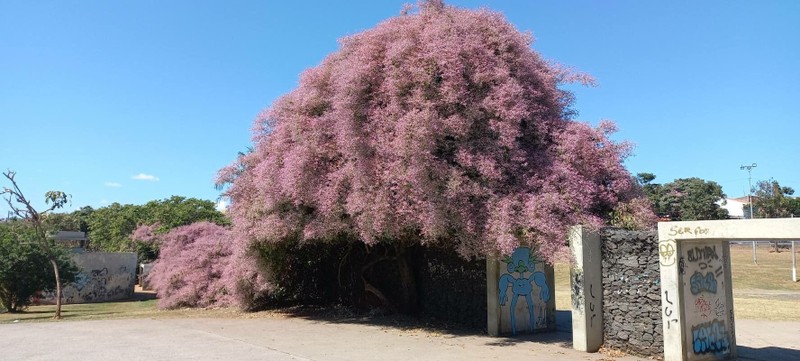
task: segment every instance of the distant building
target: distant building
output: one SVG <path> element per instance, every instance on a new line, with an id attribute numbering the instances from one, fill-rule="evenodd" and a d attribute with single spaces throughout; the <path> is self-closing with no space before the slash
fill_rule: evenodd
<path id="1" fill-rule="evenodd" d="M 734 219 L 747 219 L 751 218 L 750 213 L 750 203 L 751 197 L 747 196 L 735 198 L 728 198 L 718 203 L 721 208 L 728 210 L 729 218 Z"/>
<path id="2" fill-rule="evenodd" d="M 85 232 L 67 231 L 60 231 L 52 236 L 55 240 L 66 248 L 72 249 L 72 251 L 78 253 L 82 253 L 85 249 L 88 243 L 88 239 Z"/>

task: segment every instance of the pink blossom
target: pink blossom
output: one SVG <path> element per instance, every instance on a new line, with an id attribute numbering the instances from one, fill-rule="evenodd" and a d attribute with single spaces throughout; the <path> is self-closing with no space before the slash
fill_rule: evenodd
<path id="1" fill-rule="evenodd" d="M 146 243 L 157 244 L 161 242 L 160 236 L 157 232 L 161 225 L 158 223 L 148 225 L 139 225 L 132 233 L 130 237 L 134 242 L 142 242 Z"/>
<path id="2" fill-rule="evenodd" d="M 252 287 L 251 283 L 266 284 L 255 271 L 255 265 L 243 255 L 243 251 L 234 241 L 229 230 L 221 226 L 208 222 L 199 222 L 193 224 L 176 228 L 160 236 L 163 240 L 159 256 L 150 273 L 149 280 L 159 296 L 159 308 L 200 307 L 214 307 L 234 305 L 246 306 L 241 301 L 260 290 Z"/>
<path id="3" fill-rule="evenodd" d="M 421 244 L 449 242 L 466 258 L 508 252 L 521 245 L 538 246 L 545 260 L 552 260 L 563 248 L 569 226 L 581 223 L 598 227 L 620 204 L 628 204 L 628 211 L 649 212 L 633 203 L 636 185 L 622 163 L 632 146 L 607 138 L 616 128 L 606 120 L 597 128 L 570 119 L 572 95 L 557 86 L 566 82 L 594 83 L 590 76 L 544 61 L 531 47 L 532 37 L 515 29 L 502 15 L 486 10 L 473 11 L 446 6 L 440 1 L 423 1 L 418 12 L 389 19 L 374 28 L 342 39 L 340 50 L 328 56 L 320 65 L 303 73 L 297 88 L 279 99 L 254 122 L 254 150 L 220 172 L 220 180 L 233 182 L 226 192 L 232 201 L 229 211 L 237 247 L 289 239 L 316 241 L 347 235 L 371 245 L 382 240 L 412 237 Z"/>

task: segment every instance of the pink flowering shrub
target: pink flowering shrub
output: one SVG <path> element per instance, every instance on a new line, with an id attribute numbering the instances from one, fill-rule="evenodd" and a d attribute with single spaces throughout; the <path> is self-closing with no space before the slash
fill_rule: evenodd
<path id="1" fill-rule="evenodd" d="M 158 256 L 162 240 L 159 231 L 161 228 L 161 223 L 155 223 L 151 225 L 141 224 L 134 229 L 129 238 L 130 238 L 133 248 L 137 254 L 139 262 L 148 263 L 154 261 Z"/>
<path id="2" fill-rule="evenodd" d="M 236 303 L 235 295 L 237 284 L 233 244 L 230 229 L 208 222 L 199 222 L 173 229 L 164 235 L 151 235 L 160 239 L 161 245 L 160 254 L 151 271 L 149 280 L 159 297 L 158 307 L 163 308 L 228 306 Z M 143 229 L 134 231 L 134 235 L 143 235 L 148 230 Z"/>
<path id="3" fill-rule="evenodd" d="M 160 223 L 156 223 L 149 225 L 141 224 L 135 228 L 130 237 L 134 242 L 139 242 L 149 244 L 159 245 L 161 240 L 158 231 L 161 227 Z"/>
<path id="4" fill-rule="evenodd" d="M 510 252 L 520 245 L 537 246 L 548 261 L 563 248 L 569 226 L 576 224 L 600 226 L 619 206 L 626 217 L 647 223 L 649 210 L 636 206 L 636 184 L 621 162 L 630 152 L 630 144 L 612 142 L 608 136 L 616 129 L 606 120 L 596 128 L 572 120 L 572 94 L 557 87 L 564 82 L 593 83 L 590 77 L 544 61 L 531 47 L 533 37 L 514 28 L 502 15 L 486 10 L 473 11 L 446 6 L 439 1 L 423 1 L 418 12 L 392 18 L 367 31 L 342 39 L 340 50 L 327 57 L 322 64 L 303 73 L 297 88 L 279 99 L 254 122 L 254 150 L 220 171 L 218 182 L 231 184 L 226 192 L 233 202 L 229 209 L 237 249 L 284 241 L 322 241 L 347 236 L 365 243 L 444 244 L 455 248 L 464 257 Z"/>

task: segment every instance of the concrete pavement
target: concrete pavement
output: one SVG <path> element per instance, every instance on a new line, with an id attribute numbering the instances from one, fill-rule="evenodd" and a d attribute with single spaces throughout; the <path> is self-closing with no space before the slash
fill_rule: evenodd
<path id="1" fill-rule="evenodd" d="M 459 335 L 362 323 L 356 319 L 332 320 L 277 316 L 270 318 L 246 319 L 142 319 L 0 324 L 0 360 L 299 360 L 379 360 L 383 361 L 434 360 L 478 360 L 491 359 L 514 360 L 518 359 L 571 361 L 576 360 L 611 360 L 630 361 L 644 359 L 628 356 L 618 358 L 598 353 L 590 354 L 574 351 L 571 347 L 570 333 L 557 332 L 511 339 L 474 335 Z M 780 322 L 737 320 L 737 335 L 740 355 L 743 360 L 800 360 L 800 322 Z"/>

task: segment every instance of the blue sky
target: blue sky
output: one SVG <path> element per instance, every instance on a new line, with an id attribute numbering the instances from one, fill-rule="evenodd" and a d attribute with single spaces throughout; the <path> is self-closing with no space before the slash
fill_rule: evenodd
<path id="1" fill-rule="evenodd" d="M 112 202 L 139 204 L 176 195 L 215 200 L 220 193 L 213 188 L 214 174 L 249 146 L 252 119 L 278 97 L 296 87 L 298 75 L 338 48 L 337 39 L 369 28 L 401 11 L 404 1 L 282 2 L 139 1 L 133 2 L 84 1 L 8 1 L 0 3 L 0 169 L 13 169 L 27 197 L 39 201 L 47 190 L 62 190 L 73 195 L 72 209 L 87 205 L 99 208 Z M 755 162 L 753 180 L 773 178 L 800 191 L 800 69 L 800 1 L 682 1 L 660 2 L 630 1 L 463 1 L 447 3 L 466 8 L 486 7 L 501 12 L 520 29 L 535 34 L 534 49 L 548 58 L 593 74 L 600 84 L 595 88 L 576 88 L 578 119 L 595 124 L 602 118 L 615 120 L 621 130 L 615 137 L 636 143 L 635 155 L 625 163 L 632 173 L 652 172 L 660 183 L 694 176 L 718 182 L 729 196 L 741 196 L 747 192 L 747 173 L 738 166 Z M 5 204 L 0 205 L 0 218 L 9 210 Z"/>

